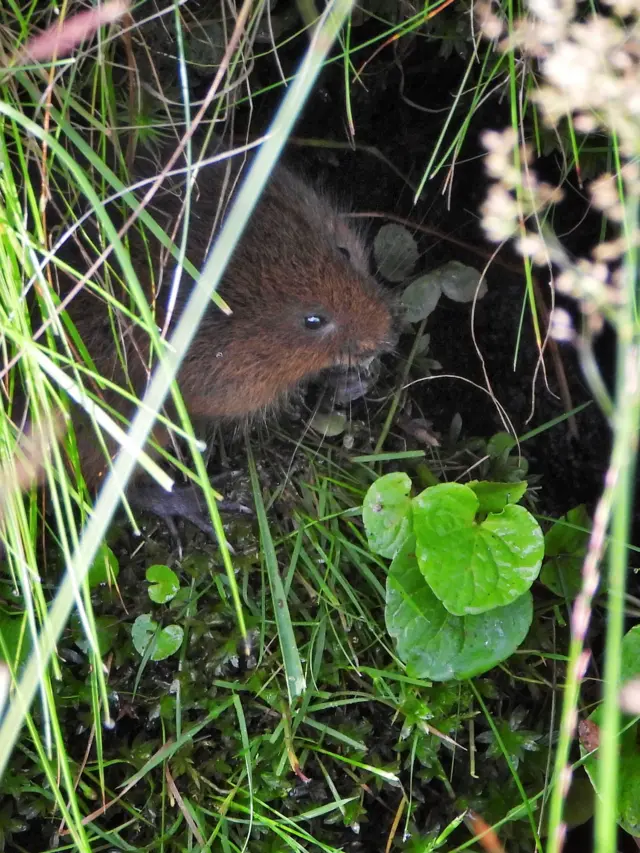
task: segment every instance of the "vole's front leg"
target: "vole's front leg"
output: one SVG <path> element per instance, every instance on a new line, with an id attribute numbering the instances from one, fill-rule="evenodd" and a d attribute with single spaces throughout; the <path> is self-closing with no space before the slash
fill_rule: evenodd
<path id="1" fill-rule="evenodd" d="M 163 520 L 174 537 L 179 537 L 174 518 L 184 518 L 210 536 L 215 536 L 204 496 L 196 485 L 176 486 L 172 491 L 167 492 L 154 482 L 138 482 L 131 485 L 127 491 L 127 499 L 132 509 L 155 515 Z M 221 500 L 216 503 L 222 513 L 253 515 L 253 511 L 248 507 L 238 502 Z M 211 480 L 213 486 L 216 480 L 225 479 L 229 475 L 222 475 Z"/>

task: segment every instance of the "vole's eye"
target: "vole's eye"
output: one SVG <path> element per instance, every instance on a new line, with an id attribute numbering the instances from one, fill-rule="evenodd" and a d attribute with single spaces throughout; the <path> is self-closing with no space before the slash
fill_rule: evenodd
<path id="1" fill-rule="evenodd" d="M 305 328 L 309 330 L 316 331 L 321 329 L 326 325 L 328 321 L 324 316 L 317 314 L 312 314 L 305 316 L 304 321 Z"/>
<path id="2" fill-rule="evenodd" d="M 348 248 L 344 246 L 338 246 L 338 249 L 343 256 L 348 260 L 351 260 L 351 256 Z"/>

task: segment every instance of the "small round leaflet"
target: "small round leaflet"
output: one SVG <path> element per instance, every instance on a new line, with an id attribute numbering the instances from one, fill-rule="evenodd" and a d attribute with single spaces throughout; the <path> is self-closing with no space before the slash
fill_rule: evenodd
<path id="1" fill-rule="evenodd" d="M 379 274 L 391 282 L 401 282 L 411 275 L 418 261 L 419 253 L 417 242 L 409 230 L 401 225 L 394 223 L 387 223 L 380 228 L 374 240 L 374 255 Z"/>
<path id="2" fill-rule="evenodd" d="M 155 642 L 150 656 L 151 660 L 156 661 L 164 660 L 174 654 L 181 646 L 184 634 L 182 627 L 178 625 L 170 625 L 160 629 L 158 623 L 151 618 L 151 614 L 147 613 L 137 617 L 131 629 L 133 644 L 140 655 L 144 656 L 151 642 Z"/>
<path id="3" fill-rule="evenodd" d="M 410 497 L 411 479 L 404 472 L 394 472 L 379 478 L 368 490 L 363 503 L 363 519 L 370 548 L 375 552 L 387 558 L 393 559 L 411 532 L 412 507 Z"/>
<path id="4" fill-rule="evenodd" d="M 175 597 L 180 587 L 179 580 L 175 572 L 165 565 L 157 564 L 148 568 L 146 572 L 146 577 L 150 584 L 148 591 L 149 596 L 151 600 L 158 604 L 163 604 L 168 602 Z"/>

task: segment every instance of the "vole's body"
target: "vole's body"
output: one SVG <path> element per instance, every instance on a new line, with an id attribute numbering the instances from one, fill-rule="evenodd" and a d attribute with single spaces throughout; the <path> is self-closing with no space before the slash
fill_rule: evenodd
<path id="1" fill-rule="evenodd" d="M 336 365 L 357 366 L 392 344 L 391 316 L 384 292 L 369 274 L 364 246 L 330 203 L 284 167 L 278 167 L 270 179 L 222 279 L 219 292 L 234 313 L 227 317 L 212 302 L 182 365 L 178 381 L 189 415 L 205 419 L 239 419 L 275 404 L 307 378 Z M 70 303 L 70 314 L 100 376 L 129 388 L 141 397 L 149 375 L 149 347 L 146 334 L 121 312 L 110 310 L 105 301 L 86 288 Z M 196 268 L 202 268 L 219 223 L 220 197 L 230 180 L 224 166 L 204 167 L 192 191 L 186 255 Z M 162 246 L 147 233 L 147 243 L 131 232 L 131 258 L 155 312 L 158 328 L 164 328 L 175 263 Z M 90 425 L 79 422 L 77 432 L 84 477 L 90 487 L 96 486 L 109 465 Z M 181 230 L 174 231 L 183 203 L 175 189 L 161 189 L 149 210 L 163 228 L 179 244 Z M 169 328 L 180 314 L 192 285 L 184 271 Z M 102 390 L 106 403 L 129 417 L 132 413 L 120 395 Z M 112 287 L 115 298 L 132 303 L 122 288 Z M 114 327 L 119 329 L 120 353 L 114 345 Z M 158 441 L 167 439 L 156 432 Z"/>

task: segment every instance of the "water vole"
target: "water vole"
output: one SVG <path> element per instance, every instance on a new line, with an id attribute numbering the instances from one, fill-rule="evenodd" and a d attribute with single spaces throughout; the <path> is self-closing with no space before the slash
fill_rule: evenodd
<path id="1" fill-rule="evenodd" d="M 305 380 L 336 366 L 356 368 L 392 346 L 394 337 L 388 295 L 369 273 L 366 250 L 360 237 L 349 227 L 333 204 L 284 166 L 276 167 L 222 278 L 219 291 L 234 313 L 226 317 L 213 303 L 207 312 L 179 372 L 178 383 L 190 417 L 208 420 L 236 420 L 276 406 Z M 96 374 L 141 396 L 149 377 L 149 342 L 142 328 L 86 286 L 70 303 L 68 312 L 95 366 Z M 143 240 L 134 228 L 130 235 L 130 252 L 136 271 L 154 309 L 159 328 L 170 327 L 182 310 L 191 284 L 186 272 L 168 324 L 166 310 L 176 263 L 148 232 Z M 192 192 L 186 256 L 200 269 L 217 230 L 220 196 L 230 177 L 222 165 L 202 168 Z M 97 443 L 93 426 L 77 415 L 76 432 L 83 473 L 88 486 L 95 489 L 108 467 L 103 448 Z M 155 196 L 151 212 L 170 236 L 183 206 L 179 189 L 184 180 L 175 178 Z M 165 512 L 158 513 L 158 500 L 143 499 L 144 489 L 132 494 L 132 503 L 162 515 L 185 514 L 182 497 L 166 495 Z M 134 409 L 121 395 L 92 383 L 108 406 L 130 418 Z M 123 287 L 112 283 L 113 295 L 127 306 L 131 303 Z M 169 439 L 165 431 L 157 428 L 153 437 L 161 444 Z M 59 283 L 63 292 L 76 282 L 66 278 Z M 110 454 L 118 448 L 104 437 Z M 87 265 L 76 258 L 74 266 L 80 270 Z M 114 345 L 114 328 L 118 330 L 119 348 Z"/>

